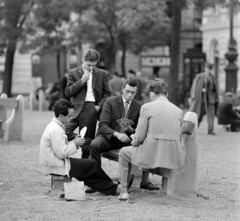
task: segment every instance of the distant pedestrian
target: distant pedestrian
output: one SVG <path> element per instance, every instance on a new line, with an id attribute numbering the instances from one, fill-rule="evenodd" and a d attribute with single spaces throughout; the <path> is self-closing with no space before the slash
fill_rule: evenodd
<path id="1" fill-rule="evenodd" d="M 214 127 L 214 117 L 217 111 L 218 99 L 218 93 L 217 82 L 213 75 L 212 76 L 212 71 L 213 65 L 209 63 L 205 63 L 205 72 L 197 74 L 193 82 L 190 93 L 190 107 L 189 111 L 191 111 L 195 112 L 198 116 L 198 124 L 199 126 L 205 113 L 207 115 L 208 129 L 208 134 L 213 135 L 215 135 L 214 131 L 213 133 Z"/>
<path id="2" fill-rule="evenodd" d="M 228 91 L 225 95 L 225 100 L 221 103 L 219 104 L 218 113 L 218 124 L 222 125 L 226 125 L 230 124 L 230 130 L 233 131 L 238 131 L 240 127 L 240 114 L 234 111 L 233 105 L 233 101 L 235 96 L 233 93 L 229 92 Z"/>

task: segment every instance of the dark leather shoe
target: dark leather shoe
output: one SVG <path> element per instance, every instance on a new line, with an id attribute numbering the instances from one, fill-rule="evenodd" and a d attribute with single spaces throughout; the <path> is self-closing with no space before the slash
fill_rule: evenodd
<path id="1" fill-rule="evenodd" d="M 96 192 L 96 190 L 91 188 L 89 188 L 85 190 L 85 193 L 89 193 L 90 194 Z"/>
<path id="2" fill-rule="evenodd" d="M 208 134 L 211 135 L 215 135 L 215 134 L 213 131 L 209 131 Z"/>
<path id="3" fill-rule="evenodd" d="M 155 186 L 150 182 L 147 183 L 143 185 L 141 181 L 140 185 L 140 189 L 145 189 L 151 191 L 155 190 L 159 190 L 160 188 L 156 186 Z"/>

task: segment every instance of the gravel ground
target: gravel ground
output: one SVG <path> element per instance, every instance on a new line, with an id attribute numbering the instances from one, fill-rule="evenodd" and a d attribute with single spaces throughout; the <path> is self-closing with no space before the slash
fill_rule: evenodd
<path id="1" fill-rule="evenodd" d="M 170 196 L 166 196 L 160 191 L 156 191 L 150 192 L 139 189 L 140 178 L 135 178 L 131 193 L 131 203 L 118 201 L 115 196 L 105 196 L 99 193 L 87 194 L 87 201 L 72 201 L 68 202 L 55 198 L 49 194 L 50 186 L 50 177 L 45 175 L 38 163 L 38 153 L 39 143 L 42 132 L 53 116 L 53 112 L 31 112 L 26 110 L 24 114 L 24 122 L 23 141 L 15 141 L 5 142 L 0 139 L 0 220 L 71 220 L 101 220 L 105 221 L 110 220 L 159 220 L 188 221 L 201 220 L 208 221 L 219 220 L 236 221 L 240 219 L 240 132 L 233 133 L 224 131 L 222 127 L 215 125 L 216 136 L 210 136 L 206 134 L 207 129 L 206 118 L 198 130 L 198 196 L 194 194 L 177 194 Z M 113 178 L 118 178 L 118 163 L 103 159 L 103 169 Z M 153 183 L 160 186 L 161 184 L 161 176 L 150 176 Z"/>

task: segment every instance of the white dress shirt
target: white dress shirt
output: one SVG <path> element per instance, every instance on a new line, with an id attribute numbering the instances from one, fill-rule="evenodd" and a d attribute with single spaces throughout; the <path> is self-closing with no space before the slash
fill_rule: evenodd
<path id="1" fill-rule="evenodd" d="M 91 70 L 90 75 L 90 77 L 88 81 L 87 82 L 87 91 L 85 99 L 85 101 L 95 102 L 96 101 L 93 93 L 92 83 L 92 79 L 93 75 Z M 84 73 L 89 72 L 87 71 L 84 69 L 83 68 Z"/>

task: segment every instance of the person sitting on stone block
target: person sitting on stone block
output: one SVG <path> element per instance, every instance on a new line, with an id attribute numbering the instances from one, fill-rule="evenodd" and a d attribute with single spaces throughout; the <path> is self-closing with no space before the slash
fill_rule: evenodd
<path id="1" fill-rule="evenodd" d="M 114 183 L 106 173 L 102 169 L 96 161 L 91 159 L 86 159 L 70 158 L 71 155 L 77 152 L 78 149 L 85 143 L 85 139 L 77 135 L 74 140 L 68 143 L 67 137 L 65 133 L 65 125 L 69 123 L 73 113 L 73 104 L 67 100 L 63 99 L 59 99 L 54 106 L 54 110 L 55 116 L 45 129 L 42 135 L 40 143 L 40 152 L 39 154 L 40 164 L 44 167 L 47 174 L 66 175 L 69 177 L 73 177 L 80 181 L 82 181 L 88 186 L 101 193 L 108 195 L 114 195 L 120 192 L 120 185 Z"/>
<path id="2" fill-rule="evenodd" d="M 127 190 L 128 182 L 128 175 L 131 164 L 135 165 L 139 168 L 148 169 L 160 168 L 179 169 L 183 166 L 185 158 L 185 154 L 181 144 L 183 117 L 183 111 L 173 104 L 167 99 L 168 91 L 168 87 L 166 83 L 159 79 L 149 81 L 147 88 L 152 102 L 144 104 L 141 108 L 139 120 L 135 133 L 131 136 L 133 140 L 131 142 L 132 146 L 124 147 L 119 151 L 119 174 L 121 185 L 122 185 L 121 192 L 118 198 L 120 200 L 125 200 L 129 198 L 129 195 Z"/>

